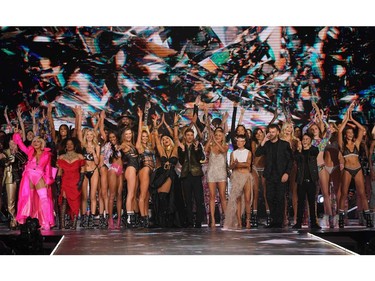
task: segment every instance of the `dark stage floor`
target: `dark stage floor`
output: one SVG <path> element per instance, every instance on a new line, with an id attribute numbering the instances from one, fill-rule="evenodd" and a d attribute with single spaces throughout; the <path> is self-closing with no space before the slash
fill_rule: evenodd
<path id="1" fill-rule="evenodd" d="M 366 246 L 366 242 L 357 241 L 365 238 L 370 241 L 375 235 L 374 230 L 355 225 L 342 229 L 325 229 L 311 233 L 307 227 L 298 232 L 290 227 L 281 229 L 266 229 L 262 226 L 256 229 L 228 230 L 223 230 L 219 227 L 212 229 L 204 226 L 200 229 L 162 229 L 158 228 L 148 229 L 124 229 L 111 231 L 95 229 L 91 230 L 78 229 L 74 231 L 70 230 L 58 230 L 42 231 L 43 237 L 62 237 L 56 243 L 55 248 L 47 254 L 54 255 L 345 255 L 370 254 L 362 249 Z M 18 235 L 20 231 L 9 231 L 5 225 L 0 224 L 0 238 L 9 235 Z"/>

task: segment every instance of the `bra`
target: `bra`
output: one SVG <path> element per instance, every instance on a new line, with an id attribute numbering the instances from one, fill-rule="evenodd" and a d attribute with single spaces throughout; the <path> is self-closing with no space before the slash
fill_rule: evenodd
<path id="1" fill-rule="evenodd" d="M 353 156 L 357 156 L 358 158 L 359 154 L 359 151 L 355 145 L 353 151 L 351 151 L 347 148 L 346 144 L 343 152 L 343 157 Z"/>
<path id="2" fill-rule="evenodd" d="M 85 160 L 90 161 L 94 161 L 94 157 L 92 153 L 88 153 L 86 149 L 87 148 L 83 148 L 83 155 Z"/>

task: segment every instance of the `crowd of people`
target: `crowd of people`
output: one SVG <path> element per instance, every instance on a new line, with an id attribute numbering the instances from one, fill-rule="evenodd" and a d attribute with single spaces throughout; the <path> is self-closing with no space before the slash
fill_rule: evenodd
<path id="1" fill-rule="evenodd" d="M 359 123 L 353 116 L 355 101 L 348 107 L 342 121 L 335 122 L 327 118 L 316 103 L 312 101 L 313 110 L 310 115 L 309 123 L 302 127 L 295 126 L 285 112 L 285 121 L 277 120 L 277 110 L 274 118 L 267 127 L 246 128 L 243 124 L 244 108 L 237 123 L 236 113 L 239 104 L 235 102 L 230 130 L 227 123 L 228 115 L 213 119 L 206 104 L 197 98 L 189 124 L 183 124 L 178 113 L 171 118 L 173 123 L 167 122 L 166 115 L 148 117 L 149 103 L 144 109 L 138 108 L 137 116 L 124 114 L 118 118 L 116 130 L 104 127 L 105 111 L 92 114 L 92 126 L 82 128 L 83 109 L 79 106 L 74 107 L 75 121 L 74 128 L 62 123 L 56 132 L 51 103 L 45 108 L 33 108 L 28 112 L 18 111 L 13 121 L 5 108 L 4 114 L 7 130 L 0 132 L 0 178 L 1 186 L 0 211 L 11 229 L 16 229 L 30 217 L 38 219 L 42 229 L 108 229 L 162 227 L 190 227 L 201 228 L 206 221 L 210 228 L 221 227 L 225 229 L 258 228 L 262 223 L 268 228 L 291 227 L 298 230 L 305 224 L 312 229 L 345 227 L 347 222 L 349 188 L 353 187 L 356 191 L 357 210 L 359 223 L 367 227 L 373 227 L 375 207 L 375 130 Z M 323 216 L 318 220 L 317 207 L 318 194 L 323 198 Z M 26 128 L 22 114 L 30 114 L 33 121 L 32 127 Z M 264 208 L 264 221 L 258 216 L 260 208 Z M 35 118 L 38 111 L 44 112 L 41 118 Z"/>

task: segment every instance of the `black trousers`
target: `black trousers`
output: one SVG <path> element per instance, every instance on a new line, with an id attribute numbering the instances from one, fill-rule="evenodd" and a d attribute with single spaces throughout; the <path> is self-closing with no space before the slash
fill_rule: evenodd
<path id="1" fill-rule="evenodd" d="M 201 224 L 203 220 L 204 212 L 204 198 L 203 191 L 202 176 L 193 176 L 190 172 L 187 177 L 181 180 L 182 184 L 182 188 L 184 199 L 186 209 L 186 213 L 187 221 L 188 225 L 193 225 L 193 195 L 196 207 L 196 219 L 195 224 Z"/>
<path id="2" fill-rule="evenodd" d="M 267 181 L 266 184 L 266 196 L 268 204 L 269 204 L 271 220 L 272 220 L 271 224 L 278 227 L 282 227 L 284 218 L 285 198 L 285 194 L 288 183 L 288 182 L 285 183 L 273 181 Z"/>
<path id="3" fill-rule="evenodd" d="M 304 180 L 302 184 L 298 184 L 297 191 L 298 200 L 297 211 L 297 223 L 300 224 L 302 223 L 304 210 L 305 206 L 306 197 L 307 195 L 308 204 L 309 208 L 310 224 L 314 224 L 317 223 L 316 220 L 316 186 L 315 182 L 311 181 Z"/>

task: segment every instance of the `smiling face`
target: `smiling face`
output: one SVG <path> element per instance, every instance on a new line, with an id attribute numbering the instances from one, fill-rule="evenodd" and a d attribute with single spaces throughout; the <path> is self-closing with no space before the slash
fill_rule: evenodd
<path id="1" fill-rule="evenodd" d="M 59 129 L 59 133 L 61 137 L 66 137 L 68 134 L 68 127 L 65 125 L 61 125 Z"/>
<path id="2" fill-rule="evenodd" d="M 113 133 L 109 133 L 109 136 L 108 137 L 111 144 L 116 145 L 117 143 L 117 138 L 115 134 Z"/>
<path id="3" fill-rule="evenodd" d="M 315 124 L 311 126 L 310 129 L 311 134 L 315 137 L 313 138 L 319 138 L 320 132 L 319 127 Z"/>
<path id="4" fill-rule="evenodd" d="M 130 129 L 126 129 L 123 134 L 123 140 L 127 142 L 132 142 L 133 134 L 131 130 Z"/>
<path id="5" fill-rule="evenodd" d="M 33 146 L 35 150 L 40 150 L 44 149 L 45 143 L 43 139 L 38 136 L 36 138 L 35 136 L 32 142 L 32 146 Z"/>
<path id="6" fill-rule="evenodd" d="M 348 128 L 347 130 L 346 128 L 345 135 L 346 140 L 353 140 L 354 138 L 354 132 L 352 128 Z"/>
<path id="7" fill-rule="evenodd" d="M 262 129 L 258 129 L 255 133 L 255 138 L 260 142 L 264 139 L 265 135 Z"/>
<path id="8" fill-rule="evenodd" d="M 149 135 L 146 131 L 142 131 L 141 139 L 141 143 L 143 144 L 147 144 L 149 141 Z"/>
<path id="9" fill-rule="evenodd" d="M 238 126 L 236 130 L 236 134 L 239 135 L 245 135 L 246 131 L 246 129 L 242 126 Z"/>
<path id="10" fill-rule="evenodd" d="M 279 130 L 276 128 L 269 128 L 269 140 L 272 141 L 277 140 L 277 139 L 279 135 Z"/>
<path id="11" fill-rule="evenodd" d="M 305 148 L 309 148 L 311 144 L 312 140 L 310 136 L 306 135 L 305 134 L 302 138 L 302 146 Z"/>
<path id="12" fill-rule="evenodd" d="M 223 142 L 224 136 L 224 134 L 222 130 L 216 130 L 214 134 L 215 140 L 219 143 Z"/>

